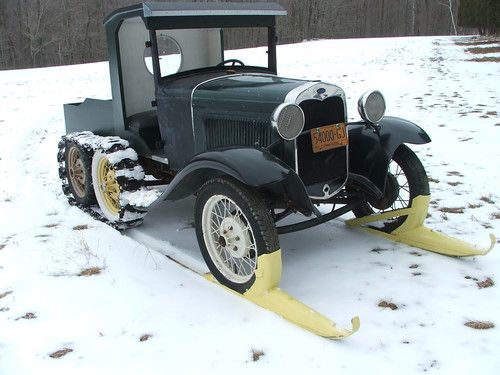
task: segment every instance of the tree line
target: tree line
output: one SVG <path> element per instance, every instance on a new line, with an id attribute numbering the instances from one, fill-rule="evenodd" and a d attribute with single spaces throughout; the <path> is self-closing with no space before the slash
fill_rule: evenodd
<path id="1" fill-rule="evenodd" d="M 1 0 L 0 5 L 0 69 L 24 68 L 82 63 L 107 60 L 105 35 L 102 21 L 112 10 L 136 3 L 141 0 Z M 278 36 L 281 44 L 297 42 L 308 39 L 322 38 L 374 37 L 418 35 L 445 35 L 463 33 L 465 30 L 457 26 L 458 0 L 276 0 L 288 9 L 288 17 L 278 17 Z M 243 45 L 245 34 L 231 39 L 231 45 L 236 48 Z"/>

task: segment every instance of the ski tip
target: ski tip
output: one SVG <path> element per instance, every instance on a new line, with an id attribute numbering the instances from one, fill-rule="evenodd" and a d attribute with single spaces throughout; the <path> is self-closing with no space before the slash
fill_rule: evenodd
<path id="1" fill-rule="evenodd" d="M 352 326 L 351 333 L 352 334 L 358 331 L 360 327 L 360 318 L 357 316 L 356 316 L 352 318 L 351 321 Z"/>
<path id="2" fill-rule="evenodd" d="M 489 253 L 494 247 L 496 243 L 497 240 L 495 235 L 491 233 L 489 234 L 490 238 L 490 247 L 483 253 L 485 254 Z"/>

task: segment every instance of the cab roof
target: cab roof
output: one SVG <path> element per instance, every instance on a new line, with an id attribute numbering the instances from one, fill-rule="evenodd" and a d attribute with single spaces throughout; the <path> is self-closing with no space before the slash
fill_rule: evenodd
<path id="1" fill-rule="evenodd" d="M 277 3 L 269 2 L 257 2 L 253 3 L 239 2 L 175 2 L 153 3 L 146 2 L 118 9 L 111 13 L 104 21 L 106 27 L 128 18 L 140 16 L 144 21 L 146 25 L 149 29 L 162 28 L 178 28 L 199 27 L 201 22 L 208 27 L 213 27 L 215 23 L 221 23 L 221 26 L 231 26 L 236 27 L 240 25 L 234 23 L 237 21 L 242 22 L 244 27 L 253 22 L 260 26 L 271 26 L 276 16 L 287 14 L 287 10 Z"/>

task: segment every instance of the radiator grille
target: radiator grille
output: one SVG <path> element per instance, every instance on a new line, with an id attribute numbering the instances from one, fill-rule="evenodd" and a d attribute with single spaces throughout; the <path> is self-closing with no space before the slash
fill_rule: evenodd
<path id="1" fill-rule="evenodd" d="M 303 133 L 297 139 L 298 173 L 306 186 L 328 181 L 341 183 L 345 180 L 347 172 L 347 158 L 346 147 L 342 147 L 317 153 L 313 153 L 310 133 L 310 129 L 338 123 L 345 122 L 344 102 L 340 97 L 336 96 L 325 99 L 324 101 L 310 100 L 303 101 L 300 105 L 304 112 L 306 121 Z"/>
<path id="2" fill-rule="evenodd" d="M 205 119 L 205 142 L 206 149 L 210 149 L 222 147 L 239 145 L 243 146 L 262 147 L 266 147 L 271 144 L 271 133 L 272 131 L 270 122 L 265 121 L 239 118 L 220 118 L 213 117 Z"/>

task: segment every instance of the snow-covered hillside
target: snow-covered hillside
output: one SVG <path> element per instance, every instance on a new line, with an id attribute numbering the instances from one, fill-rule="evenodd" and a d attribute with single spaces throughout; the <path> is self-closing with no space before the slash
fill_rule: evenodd
<path id="1" fill-rule="evenodd" d="M 344 341 L 331 341 L 317 337 L 218 287 L 170 259 L 179 259 L 201 272 L 206 271 L 194 236 L 192 199 L 164 205 L 150 213 L 142 227 L 122 233 L 96 221 L 68 203 L 61 191 L 56 158 L 57 144 L 64 131 L 62 103 L 82 101 L 85 97 L 110 98 L 107 63 L 0 72 L 0 374 L 151 374 L 234 373 L 403 374 L 426 373 L 467 374 L 497 374 L 500 367 L 500 245 L 485 257 L 455 259 L 397 244 L 346 227 L 340 219 L 309 230 L 280 237 L 284 266 L 282 288 L 346 327 L 354 314 L 361 317 L 361 330 Z M 425 128 L 434 142 L 414 147 L 431 177 L 432 202 L 428 226 L 485 247 L 491 232 L 500 237 L 500 54 L 483 54 L 481 49 L 500 44 L 482 44 L 471 38 L 434 37 L 320 41 L 278 47 L 279 73 L 283 76 L 322 80 L 340 85 L 347 91 L 349 119 L 357 119 L 356 100 L 366 89 L 379 88 L 387 98 L 388 114 L 409 119 Z M 463 325 L 469 321 L 493 322 L 495 328 L 478 330 Z M 255 53 L 250 49 L 238 57 L 250 64 Z M 72 349 L 58 359 L 49 356 L 62 349 Z M 381 301 L 396 304 L 397 309 L 378 307 Z"/>

